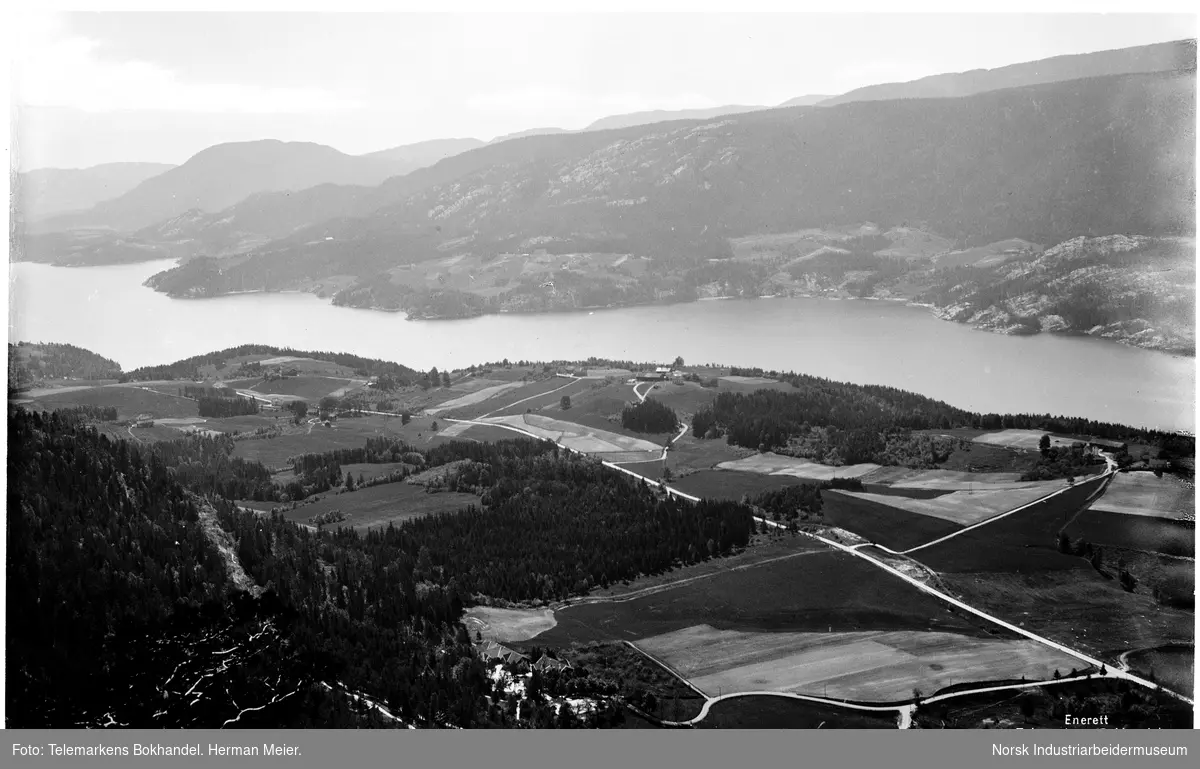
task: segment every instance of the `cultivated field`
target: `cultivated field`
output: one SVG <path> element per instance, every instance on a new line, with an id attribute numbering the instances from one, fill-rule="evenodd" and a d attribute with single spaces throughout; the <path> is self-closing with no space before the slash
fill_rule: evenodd
<path id="1" fill-rule="evenodd" d="M 1020 449 L 1037 452 L 1042 436 L 1047 434 L 1042 431 L 1018 429 L 1008 429 L 1001 431 L 983 434 L 973 438 L 975 442 Z M 1051 435 L 1051 446 L 1070 446 L 1077 440 Z"/>
<path id="2" fill-rule="evenodd" d="M 690 495 L 704 498 L 734 500 L 739 500 L 745 495 L 753 496 L 770 491 L 807 482 L 803 479 L 788 475 L 765 475 L 757 473 L 726 470 L 702 470 L 668 482 L 669 486 Z M 675 452 L 668 452 L 668 458 Z M 641 468 L 634 471 L 641 473 Z"/>
<path id="3" fill-rule="evenodd" d="M 440 403 L 435 407 L 429 407 L 424 410 L 427 415 L 432 415 L 451 410 L 480 403 L 510 390 L 519 389 L 525 385 L 521 382 L 497 383 L 493 380 L 473 380 L 472 384 L 483 385 L 477 389 L 473 389 L 465 394 Z M 450 390 L 455 391 L 457 385 Z"/>
<path id="4" fill-rule="evenodd" d="M 956 491 L 929 499 L 920 499 L 888 494 L 848 491 L 840 492 L 850 496 L 898 508 L 910 512 L 941 519 L 965 526 L 974 524 L 1038 499 L 1065 486 L 1065 481 L 1048 481 L 1028 484 L 1022 487 L 983 491 Z"/>
<path id="5" fill-rule="evenodd" d="M 26 410 L 50 410 L 83 405 L 96 406 L 114 406 L 117 410 L 119 420 L 132 419 L 144 413 L 156 418 L 169 417 L 193 417 L 197 415 L 197 405 L 194 401 L 174 395 L 170 395 L 127 384 L 77 389 L 71 388 L 67 391 L 42 396 L 25 405 Z"/>
<path id="6" fill-rule="evenodd" d="M 698 723 L 698 728 L 717 729 L 886 729 L 897 727 L 897 716 L 895 712 L 860 711 L 796 699 L 770 696 L 749 696 L 726 699 L 712 705 L 704 720 Z"/>
<path id="7" fill-rule="evenodd" d="M 1160 605 L 1149 595 L 1125 592 L 1115 579 L 1105 579 L 1089 566 L 1085 559 L 1073 558 L 1080 568 L 1000 573 L 942 573 L 941 578 L 948 591 L 970 605 L 1043 636 L 1075 648 L 1114 665 L 1121 652 L 1194 639 L 1194 613 Z"/>
<path id="8" fill-rule="evenodd" d="M 737 376 L 727 375 L 719 378 L 723 381 L 744 385 L 771 385 L 778 384 L 778 380 L 768 378 L 747 376 Z"/>
<path id="9" fill-rule="evenodd" d="M 1195 518 L 1195 490 L 1176 477 L 1165 475 L 1160 478 L 1149 472 L 1121 472 L 1116 475 L 1104 495 L 1092 506 L 1093 510 L 1133 515 L 1180 519 Z"/>
<path id="10" fill-rule="evenodd" d="M 387 476 L 406 467 L 413 467 L 402 462 L 391 462 L 387 463 L 362 463 L 342 464 L 341 469 L 343 476 L 347 473 L 351 473 L 357 483 L 360 475 L 364 481 L 369 481 L 375 478 Z"/>
<path id="11" fill-rule="evenodd" d="M 1195 529 L 1183 525 L 1180 521 L 1160 518 L 1102 511 L 1093 507 L 1083 512 L 1072 521 L 1066 532 L 1073 538 L 1081 537 L 1091 543 L 1191 558 L 1195 556 Z"/>
<path id="12" fill-rule="evenodd" d="M 661 455 L 662 445 L 596 428 L 591 428 L 574 423 L 536 414 L 522 414 L 512 416 L 490 417 L 481 421 L 497 424 L 505 424 L 525 430 L 542 438 L 552 440 L 575 450 L 591 454 L 645 452 L 652 455 L 644 457 L 648 459 Z M 631 461 L 628 457 L 618 461 Z"/>
<path id="13" fill-rule="evenodd" d="M 418 448 L 433 441 L 453 438 L 431 430 L 433 420 L 421 418 L 404 425 L 399 417 L 366 415 L 339 419 L 330 428 L 323 425 L 304 426 L 297 432 L 270 438 L 237 441 L 233 456 L 256 460 L 270 468 L 286 467 L 290 457 L 308 453 L 319 453 L 342 448 L 362 448 L 367 438 L 381 436 L 397 438 Z M 439 423 L 439 427 L 449 427 L 451 423 Z M 507 437 L 517 437 L 511 432 Z"/>
<path id="14" fill-rule="evenodd" d="M 1185 695 L 1192 696 L 1194 691 L 1195 646 L 1175 645 L 1166 645 L 1155 649 L 1140 650 L 1129 654 L 1126 659 L 1131 669 L 1143 675 L 1153 675 L 1153 679 Z"/>
<path id="15" fill-rule="evenodd" d="M 1079 662 L 1074 658 L 1033 641 L 982 639 L 950 633 L 910 631 L 807 633 L 776 632 L 771 633 L 718 630 L 705 624 L 637 641 L 636 645 L 663 661 L 709 695 L 745 691 L 782 691 L 866 702 L 893 702 L 911 699 L 915 688 L 928 694 L 951 685 L 1018 678 L 1050 679 L 1056 669 L 1064 673 Z"/>
<path id="16" fill-rule="evenodd" d="M 528 409 L 537 410 L 543 406 L 558 402 L 563 394 L 574 398 L 579 393 L 594 385 L 594 380 L 575 380 L 558 377 L 551 378 L 521 383 L 522 386 L 492 396 L 485 401 L 458 407 L 450 416 L 463 419 L 470 419 L 507 413 L 514 414 L 524 413 Z M 494 372 L 486 376 L 499 379 L 502 372 Z"/>
<path id="17" fill-rule="evenodd" d="M 879 465 L 871 463 L 833 467 L 798 458 L 779 455 L 772 452 L 765 452 L 736 460 L 723 462 L 716 466 L 721 469 L 749 472 L 771 475 L 787 475 L 812 480 L 829 480 L 833 478 L 850 478 L 859 477 L 878 469 Z"/>
<path id="18" fill-rule="evenodd" d="M 970 490 L 984 488 L 1019 488 L 1028 486 L 1032 483 L 1020 480 L 1021 474 L 1013 472 L 998 473 L 957 471 L 940 469 L 934 470 L 917 470 L 901 467 L 883 467 L 859 477 L 865 483 L 885 484 L 900 488 L 958 490 Z"/>
<path id="19" fill-rule="evenodd" d="M 822 492 L 824 522 L 860 535 L 872 541 L 894 550 L 903 550 L 933 541 L 961 529 L 961 525 L 944 519 L 915 513 L 886 502 L 881 503 L 870 498 L 878 495 L 855 494 L 838 490 L 826 490 Z"/>
<path id="20" fill-rule="evenodd" d="M 282 512 L 286 519 L 306 524 L 312 516 L 340 509 L 347 519 L 340 523 L 330 524 L 328 528 L 351 527 L 361 530 L 381 526 L 439 512 L 454 512 L 471 505 L 479 505 L 479 499 L 473 495 L 453 492 L 426 493 L 423 487 L 402 483 L 389 483 L 348 492 L 337 493 L 331 492 L 321 494 L 319 500 Z"/>
<path id="21" fill-rule="evenodd" d="M 514 642 L 527 640 L 554 627 L 556 623 L 554 612 L 549 609 L 533 610 L 507 609 L 484 606 L 475 606 L 465 612 L 463 621 L 472 637 L 478 632 L 484 640 L 492 640 L 502 643 Z"/>
<path id="22" fill-rule="evenodd" d="M 940 572 L 1020 572 L 1047 569 L 1067 569 L 1090 568 L 1084 559 L 1058 553 L 1058 534 L 1062 527 L 1087 504 L 1103 483 L 1101 479 L 1078 483 L 1063 493 L 1018 512 L 921 551 L 916 556 L 921 562 Z"/>
<path id="23" fill-rule="evenodd" d="M 718 628 L 751 631 L 933 630 L 981 635 L 972 619 L 953 613 L 947 605 L 854 556 L 831 551 L 817 551 L 721 574 L 626 601 L 575 605 L 556 612 L 557 625 L 531 641 L 536 644 L 565 646 L 577 642 L 640 639 L 703 624 Z"/>

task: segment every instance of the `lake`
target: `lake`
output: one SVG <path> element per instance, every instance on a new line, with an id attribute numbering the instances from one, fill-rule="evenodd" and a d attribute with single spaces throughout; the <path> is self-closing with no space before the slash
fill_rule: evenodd
<path id="1" fill-rule="evenodd" d="M 140 285 L 148 276 L 173 265 L 168 261 L 95 268 L 64 268 L 28 263 L 10 264 L 10 340 L 73 343 L 115 360 L 126 369 L 168 362 L 245 343 L 345 352 L 395 361 L 420 369 L 451 369 L 489 361 L 575 359 L 592 356 L 641 361 L 669 361 L 680 355 L 690 363 L 709 362 L 795 371 L 831 379 L 900 387 L 976 411 L 1053 413 L 1165 429 L 1194 431 L 1195 360 L 1094 339 L 1052 336 L 1010 337 L 938 320 L 923 309 L 892 302 L 812 299 L 733 300 L 567 313 L 487 316 L 455 321 L 407 321 L 403 315 L 339 307 L 308 293 L 250 294 L 199 300 L 172 299 Z"/>

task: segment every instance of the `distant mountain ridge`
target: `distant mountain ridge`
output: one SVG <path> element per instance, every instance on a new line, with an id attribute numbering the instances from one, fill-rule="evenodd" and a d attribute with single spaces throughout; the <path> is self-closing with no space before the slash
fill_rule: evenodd
<path id="1" fill-rule="evenodd" d="M 607 131 L 536 137 L 482 147 L 381 185 L 363 200 L 379 204 L 383 190 L 393 201 L 363 215 L 319 222 L 229 260 L 195 260 L 152 278 L 149 285 L 176 296 L 213 296 L 233 291 L 295 289 L 338 276 L 357 276 L 357 284 L 335 297 L 335 302 L 392 309 L 420 307 L 424 317 L 460 317 L 500 306 L 552 309 L 634 303 L 694 295 L 697 286 L 743 269 L 731 261 L 730 238 L 872 221 L 885 230 L 914 222 L 965 247 L 1016 238 L 1043 244 L 1123 232 L 1152 236 L 1190 235 L 1195 229 L 1194 188 L 1195 74 L 1155 74 L 1096 78 L 997 91 L 964 98 L 856 102 L 837 106 L 763 110 L 706 121 L 679 121 Z M 647 261 L 636 276 L 555 274 L 552 305 L 536 285 L 506 283 L 510 296 L 409 287 L 408 266 L 434 260 L 475 259 L 522 259 L 538 249 L 551 254 L 627 254 Z"/>
<path id="2" fill-rule="evenodd" d="M 832 106 L 849 102 L 917 98 L 940 98 L 961 97 L 994 90 L 1103 76 L 1174 71 L 1194 72 L 1196 68 L 1196 39 L 1186 39 L 1150 45 L 1081 54 L 1066 55 L 990 69 L 979 69 L 966 72 L 935 75 L 908 82 L 871 85 L 823 100 L 820 106 Z"/>
<path id="3" fill-rule="evenodd" d="M 308 228 L 315 233 L 339 218 L 370 217 L 374 212 L 398 205 L 426 189 L 464 179 L 485 169 L 533 163 L 548 169 L 581 153 L 595 152 L 611 144 L 700 122 L 677 118 L 682 112 L 658 111 L 606 117 L 591 126 L 633 122 L 629 127 L 571 131 L 554 128 L 535 129 L 484 143 L 474 139 L 434 140 L 368 154 L 365 159 L 402 166 L 444 155 L 440 161 L 378 183 L 327 183 L 284 192 L 260 191 L 247 194 L 233 204 L 216 210 L 199 206 L 172 206 L 172 213 L 119 236 L 97 234 L 33 236 L 18 233 L 16 253 L 24 259 L 75 264 L 106 263 L 198 254 L 219 255 L 242 253 Z M 992 71 L 1035 71 L 1068 74 L 1099 68 L 1139 67 L 1144 68 L 1171 67 L 1194 72 L 1194 40 L 1047 60 Z M 752 111 L 729 115 L 738 122 L 782 111 L 796 110 L 795 118 L 810 114 L 814 107 L 758 108 L 729 106 L 693 111 L 693 115 L 738 108 Z M 830 137 L 829 151 L 840 156 L 859 131 L 849 125 L 843 138 Z M 607 203 L 627 217 L 633 213 L 626 200 L 610 199 Z M 792 186 L 810 184 L 809 169 L 803 169 Z M 818 96 L 803 96 L 787 101 L 786 105 L 816 101 Z M 645 193 L 651 198 L 673 189 L 651 187 Z M 872 185 L 870 179 L 862 179 L 856 191 Z M 1065 58 L 1072 62 L 1070 66 L 1050 65 Z M 862 161 L 856 157 L 846 158 L 852 168 Z M 1093 90 L 1093 98 L 1107 99 L 1109 95 Z M 860 104 L 879 101 L 868 94 Z M 963 130 L 978 130 L 972 120 Z M 946 194 L 940 187 L 931 193 L 940 197 Z M 880 218 L 867 211 L 863 219 Z M 1001 178 L 1011 174 L 1011 169 L 1002 169 Z M 926 145 L 919 152 L 928 153 L 933 148 Z M 1057 226 L 1047 236 L 1059 234 Z M 937 98 L 923 102 L 936 105 Z M 330 232 L 320 237 L 338 237 Z"/>
<path id="4" fill-rule="evenodd" d="M 217 145 L 199 152 L 182 165 L 145 180 L 121 196 L 99 203 L 87 211 L 58 217 L 42 224 L 39 229 L 49 231 L 77 228 L 106 228 L 122 231 L 134 231 L 193 209 L 212 212 L 230 206 L 257 192 L 272 191 L 292 192 L 327 183 L 375 186 L 389 177 L 412 170 L 411 165 L 379 157 L 350 156 L 330 147 L 313 143 L 262 140 Z"/>
<path id="5" fill-rule="evenodd" d="M 610 116 L 595 121 L 581 130 L 588 131 L 621 128 L 678 120 L 702 120 L 728 114 L 736 114 L 770 108 L 762 106 L 727 105 L 709 108 L 670 110 L 654 110 Z"/>
<path id="6" fill-rule="evenodd" d="M 145 180 L 170 170 L 176 166 L 160 163 L 118 162 L 77 169 L 42 168 L 14 174 L 11 180 L 17 201 L 17 208 L 27 219 L 88 209 L 100 202 L 121 196 Z"/>
<path id="7" fill-rule="evenodd" d="M 453 138 L 449 139 L 437 139 L 399 146 L 362 155 L 360 157 L 383 159 L 419 167 L 433 164 L 445 158 L 483 146 L 485 142 L 472 138 Z"/>

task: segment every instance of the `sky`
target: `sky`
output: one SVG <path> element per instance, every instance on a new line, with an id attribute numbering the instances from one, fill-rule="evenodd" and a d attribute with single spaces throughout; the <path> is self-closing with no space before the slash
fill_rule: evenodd
<path id="1" fill-rule="evenodd" d="M 733 104 L 774 105 L 805 94 L 837 94 L 866 85 L 1196 36 L 1196 16 L 1156 14 L 766 14 L 610 13 L 606 14 L 134 13 L 27 14 L 21 21 L 13 52 L 14 162 L 20 170 L 42 167 L 76 168 L 117 161 L 181 162 L 211 144 L 267 138 L 320 142 L 352 155 L 435 138 L 470 137 L 484 139 L 535 127 L 580 128 L 601 117 L 640 110 L 695 108 Z"/>

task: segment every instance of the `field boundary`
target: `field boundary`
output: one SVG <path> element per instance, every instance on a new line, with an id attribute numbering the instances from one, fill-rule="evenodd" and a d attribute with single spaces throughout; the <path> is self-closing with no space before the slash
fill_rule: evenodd
<path id="1" fill-rule="evenodd" d="M 1074 488 L 1074 485 L 1067 485 L 1040 498 L 966 527 L 943 537 L 907 550 L 899 552 L 894 551 L 882 545 L 875 545 L 881 549 L 897 555 L 906 555 L 940 543 L 1022 511 L 1028 508 L 1041 503 Z M 1102 481 L 1096 491 L 1088 497 L 1085 504 L 1102 494 L 1108 483 L 1115 474 L 1116 468 L 1115 462 L 1106 456 L 1106 460 L 1109 464 L 1109 469 L 1097 479 L 1090 479 L 1084 482 Z"/>

